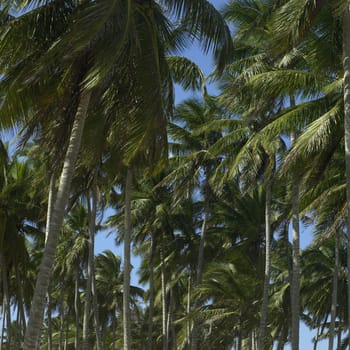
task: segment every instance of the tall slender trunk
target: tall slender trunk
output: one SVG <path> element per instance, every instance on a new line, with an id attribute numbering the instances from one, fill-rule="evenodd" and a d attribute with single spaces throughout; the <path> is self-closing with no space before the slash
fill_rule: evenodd
<path id="1" fill-rule="evenodd" d="M 94 319 L 95 329 L 97 350 L 102 350 L 102 343 L 100 326 L 99 317 L 99 311 L 97 299 L 96 285 L 95 274 L 95 264 L 94 253 L 95 241 L 96 225 L 97 203 L 97 190 L 96 177 L 93 182 L 92 189 L 91 194 L 92 192 L 92 207 L 90 221 L 90 227 L 89 231 L 90 235 L 91 255 L 89 258 L 89 263 L 91 264 L 91 268 L 90 268 L 92 276 L 91 277 L 92 296 Z"/>
<path id="2" fill-rule="evenodd" d="M 113 334 L 112 343 L 112 350 L 116 350 L 117 331 L 117 317 L 116 317 L 118 310 L 117 306 L 116 305 L 114 312 L 112 320 L 112 330 Z"/>
<path id="3" fill-rule="evenodd" d="M 198 254 L 197 269 L 197 276 L 196 280 L 197 284 L 201 283 L 202 281 L 203 272 L 204 260 L 204 250 L 206 237 L 208 220 L 209 216 L 209 202 L 206 197 L 205 202 L 205 208 L 203 221 L 201 231 L 200 242 Z"/>
<path id="4" fill-rule="evenodd" d="M 5 310 L 6 314 L 6 342 L 7 344 L 5 349 L 10 350 L 11 346 L 11 314 L 10 299 L 8 281 L 8 274 L 6 261 L 4 256 L 2 252 L 0 254 L 0 263 L 2 274 L 3 296 L 3 306 Z"/>
<path id="5" fill-rule="evenodd" d="M 172 340 L 172 350 L 177 350 L 177 345 L 176 330 L 175 326 L 174 317 L 175 304 L 174 299 L 173 288 L 171 288 L 170 291 L 170 309 L 169 313 L 170 315 L 169 319 L 170 323 L 170 329 Z"/>
<path id="6" fill-rule="evenodd" d="M 101 350 L 103 349 L 102 342 L 101 331 L 101 327 L 99 317 L 99 308 L 97 299 L 96 284 L 94 268 L 93 267 L 92 286 L 93 308 L 94 312 L 94 321 L 96 336 L 96 344 L 97 350 Z"/>
<path id="7" fill-rule="evenodd" d="M 64 350 L 68 350 L 69 342 L 69 324 L 68 319 L 66 323 L 65 321 L 65 335 L 64 346 Z M 69 312 L 68 310 L 67 314 L 67 316 Z"/>
<path id="8" fill-rule="evenodd" d="M 26 327 L 26 321 L 24 307 L 23 300 L 24 302 L 24 295 L 23 290 L 22 281 L 18 265 L 16 265 L 15 270 L 16 276 L 16 280 L 18 291 L 18 305 L 20 320 L 19 325 L 21 329 L 20 331 L 21 333 L 21 339 L 22 341 L 22 336 L 24 335 Z M 22 334 L 23 331 L 23 335 Z"/>
<path id="9" fill-rule="evenodd" d="M 348 291 L 348 336 L 350 336 L 350 5 L 348 1 L 344 11 L 343 22 L 343 58 L 344 80 L 344 119 L 345 141 L 345 151 L 346 173 L 346 182 L 347 204 L 347 233 L 348 237 L 347 248 L 347 269 Z"/>
<path id="10" fill-rule="evenodd" d="M 89 235 L 88 244 L 88 251 L 87 274 L 87 282 L 85 294 L 84 314 L 83 325 L 83 342 L 82 346 L 83 350 L 87 350 L 91 347 L 89 343 L 90 323 L 91 303 L 92 289 L 93 267 L 93 263 L 94 247 L 93 243 L 94 239 L 95 224 L 96 212 L 96 206 L 93 201 L 92 206 L 88 195 L 87 205 L 88 207 Z"/>
<path id="11" fill-rule="evenodd" d="M 61 289 L 60 302 L 59 310 L 60 314 L 60 323 L 59 342 L 59 350 L 63 350 L 63 346 L 64 328 L 65 317 L 64 298 L 64 289 L 62 285 Z"/>
<path id="12" fill-rule="evenodd" d="M 50 223 L 47 240 L 36 283 L 30 311 L 29 320 L 24 342 L 24 349 L 29 350 L 34 350 L 41 331 L 41 326 L 43 317 L 45 301 L 58 242 L 60 230 L 63 222 L 65 208 L 69 198 L 70 188 L 76 161 L 80 149 L 81 139 L 84 127 L 91 95 L 91 91 L 84 91 L 81 94 L 79 105 L 77 111 L 73 125 L 61 175 L 58 189 Z"/>
<path id="13" fill-rule="evenodd" d="M 191 347 L 191 324 L 189 318 L 190 313 L 191 309 L 191 274 L 189 269 L 188 275 L 188 279 L 187 298 L 187 319 L 188 317 L 187 324 L 187 349 L 190 349 Z"/>
<path id="14" fill-rule="evenodd" d="M 341 327 L 338 327 L 337 338 L 337 346 L 336 348 L 337 350 L 341 348 L 342 338 L 342 334 Z"/>
<path id="15" fill-rule="evenodd" d="M 299 184 L 298 177 L 294 174 L 292 181 L 292 245 L 293 255 L 292 253 L 293 261 L 292 275 L 291 288 L 291 300 L 292 322 L 292 350 L 299 350 L 299 346 L 300 312 L 300 234 L 299 211 Z M 293 132 L 291 135 L 291 143 L 294 144 L 295 142 L 295 135 Z M 291 106 L 295 105 L 294 98 L 291 97 Z"/>
<path id="16" fill-rule="evenodd" d="M 78 260 L 75 264 L 75 274 L 74 272 L 75 278 L 75 290 L 74 301 L 75 321 L 75 341 L 74 339 L 75 350 L 80 350 L 80 340 L 79 336 L 80 322 L 80 311 L 79 313 L 80 307 L 80 303 L 79 282 L 79 262 Z"/>
<path id="17" fill-rule="evenodd" d="M 202 222 L 200 241 L 198 253 L 196 283 L 198 286 L 202 281 L 204 261 L 204 250 L 206 237 L 208 220 L 209 216 L 209 202 L 206 194 L 205 196 L 204 213 L 203 224 Z M 191 350 L 197 350 L 198 346 L 199 334 L 198 323 L 196 319 L 194 319 L 193 324 L 192 335 L 191 346 Z M 195 308 L 199 305 L 195 302 Z M 208 185 L 205 186 L 208 188 Z"/>
<path id="18" fill-rule="evenodd" d="M 5 320 L 6 314 L 5 301 L 3 297 L 2 306 L 2 318 L 1 333 L 0 350 L 4 349 L 3 348 L 4 340 L 5 336 Z"/>
<path id="19" fill-rule="evenodd" d="M 167 297 L 166 284 L 165 267 L 164 246 L 163 234 L 162 232 L 161 241 L 160 251 L 161 267 L 161 284 L 162 306 L 162 338 L 163 350 L 168 350 L 168 342 L 167 323 L 167 305 L 166 301 Z"/>
<path id="20" fill-rule="evenodd" d="M 328 316 L 329 314 L 327 313 L 323 322 L 317 329 L 317 332 L 315 337 L 314 346 L 313 350 L 317 350 L 318 342 L 320 339 L 320 337 L 322 341 L 321 335 L 323 335 L 324 331 L 325 328 L 328 322 Z M 319 321 L 322 322 L 322 321 L 323 320 Z"/>
<path id="21" fill-rule="evenodd" d="M 47 215 L 46 220 L 45 239 L 45 244 L 46 244 L 49 232 L 50 222 L 52 215 L 53 208 L 54 202 L 55 185 L 56 179 L 55 172 L 54 172 L 51 174 L 49 186 L 48 200 Z"/>
<path id="22" fill-rule="evenodd" d="M 131 236 L 132 232 L 131 219 L 131 202 L 132 180 L 133 174 L 131 165 L 129 165 L 127 172 L 125 188 L 125 226 L 124 249 L 124 265 L 123 298 L 123 321 L 124 343 L 124 350 L 131 350 L 131 322 L 130 299 L 130 284 L 131 262 Z"/>
<path id="23" fill-rule="evenodd" d="M 269 291 L 269 287 L 271 268 L 271 205 L 271 200 L 272 194 L 271 192 L 272 188 L 271 184 L 271 180 L 268 180 L 266 184 L 265 212 L 265 272 L 263 290 L 263 296 L 261 310 L 261 315 L 259 332 L 258 343 L 258 350 L 264 350 L 264 345 L 266 332 L 267 320 L 268 303 Z"/>
<path id="24" fill-rule="evenodd" d="M 14 331 L 14 339 L 13 343 L 14 349 L 20 349 L 21 339 L 22 336 L 21 331 L 21 319 L 19 307 L 17 309 L 17 313 L 16 318 L 17 326 L 15 330 Z"/>
<path id="25" fill-rule="evenodd" d="M 332 296 L 331 309 L 331 317 L 329 335 L 329 345 L 328 349 L 333 350 L 334 346 L 335 330 L 336 312 L 337 306 L 338 281 L 339 261 L 339 237 L 337 233 L 336 232 L 335 243 L 335 260 L 333 274 Z"/>
<path id="26" fill-rule="evenodd" d="M 317 346 L 319 338 L 320 327 L 318 327 L 317 330 L 314 342 L 313 349 L 314 350 L 318 349 L 317 348 Z"/>
<path id="27" fill-rule="evenodd" d="M 50 289 L 49 287 L 47 294 L 47 314 L 48 340 L 48 350 L 53 350 L 52 327 L 52 309 L 51 304 L 52 306 L 51 293 Z"/>
<path id="28" fill-rule="evenodd" d="M 151 240 L 150 256 L 149 263 L 149 310 L 148 331 L 148 350 L 153 350 L 153 326 L 154 304 L 154 266 L 155 244 L 155 236 L 153 231 L 150 238 Z"/>

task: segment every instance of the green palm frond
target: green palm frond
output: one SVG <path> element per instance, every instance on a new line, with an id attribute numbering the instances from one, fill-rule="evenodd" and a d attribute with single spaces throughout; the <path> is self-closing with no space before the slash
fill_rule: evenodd
<path id="1" fill-rule="evenodd" d="M 220 13 L 208 0 L 195 0 L 191 1 L 183 0 L 161 0 L 160 3 L 170 10 L 177 18 L 179 18 L 190 34 L 193 37 L 200 40 L 200 44 L 203 48 L 204 52 L 211 50 L 217 51 L 220 50 L 227 54 L 231 51 L 232 45 L 230 30 Z"/>
<path id="2" fill-rule="evenodd" d="M 251 76 L 247 84 L 248 88 L 250 87 L 257 91 L 263 91 L 273 96 L 281 96 L 299 95 L 303 98 L 312 98 L 320 93 L 324 85 L 324 76 L 318 76 L 312 72 L 308 72 L 286 69 L 281 70 L 272 70 Z"/>
<path id="3" fill-rule="evenodd" d="M 325 145 L 331 143 L 334 139 L 334 135 L 339 133 L 334 132 L 343 126 L 341 124 L 343 115 L 343 102 L 344 101 L 340 100 L 328 111 L 314 121 L 307 127 L 303 133 L 298 139 L 293 149 L 290 154 L 289 159 L 293 159 L 295 157 L 299 154 L 309 155 L 312 154 L 317 153 L 323 149 L 325 149 Z"/>
<path id="4" fill-rule="evenodd" d="M 195 63 L 184 57 L 176 56 L 171 56 L 166 58 L 167 62 L 169 66 L 171 76 L 175 83 L 179 84 L 186 90 L 201 90 L 204 95 L 206 94 L 206 80 L 204 75 L 200 68 Z"/>

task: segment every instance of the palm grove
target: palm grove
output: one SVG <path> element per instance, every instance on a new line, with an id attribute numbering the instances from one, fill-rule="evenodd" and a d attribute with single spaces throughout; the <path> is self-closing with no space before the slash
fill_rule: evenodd
<path id="1" fill-rule="evenodd" d="M 293 350 L 299 349 L 299 327 L 301 320 L 315 332 L 314 349 L 325 339 L 329 349 L 349 349 L 350 303 L 350 174 L 350 3 L 346 0 L 231 0 L 221 12 L 206 0 L 70 0 L 2 1 L 0 5 L 0 126 L 3 135 L 16 134 L 17 150 L 10 150 L 8 144 L 0 142 L 0 197 L 1 349 L 79 349 L 189 349 L 282 350 L 290 343 Z M 205 77 L 199 67 L 181 54 L 196 40 L 205 52 L 215 56 L 216 68 L 210 77 Z M 124 248 L 123 260 L 110 250 L 94 255 L 95 234 L 106 228 Z M 197 90 L 200 98 L 186 100 L 174 107 L 174 83 L 188 90 Z M 131 285 L 131 249 L 141 260 L 139 287 Z M 300 225 L 309 225 L 314 235 L 312 245 L 300 250 Z M 214 80 L 219 88 L 218 96 L 208 96 L 205 83 Z"/>

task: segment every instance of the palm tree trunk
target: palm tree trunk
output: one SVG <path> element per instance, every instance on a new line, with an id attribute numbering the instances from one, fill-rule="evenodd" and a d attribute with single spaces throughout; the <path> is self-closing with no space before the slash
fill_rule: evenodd
<path id="1" fill-rule="evenodd" d="M 203 221 L 201 231 L 200 242 L 198 254 L 197 269 L 197 278 L 196 280 L 197 284 L 201 283 L 202 281 L 203 272 L 204 260 L 204 251 L 206 235 L 207 231 L 207 227 L 209 215 L 209 203 L 207 199 L 205 201 L 205 209 Z"/>
<path id="2" fill-rule="evenodd" d="M 339 350 L 337 349 L 341 349 L 342 337 L 342 333 L 340 325 L 338 328 L 337 337 L 337 345 L 336 349 Z"/>
<path id="3" fill-rule="evenodd" d="M 6 335 L 6 340 L 7 344 L 6 349 L 8 350 L 10 349 L 11 339 L 11 316 L 10 299 L 8 281 L 8 275 L 6 262 L 3 254 L 1 251 L 0 256 L 0 264 L 2 272 L 3 295 L 3 306 L 5 310 L 6 314 L 6 324 L 7 328 Z"/>
<path id="4" fill-rule="evenodd" d="M 347 204 L 347 232 L 348 236 L 347 249 L 347 261 L 348 299 L 348 336 L 350 336 L 350 5 L 347 1 L 344 12 L 343 21 L 343 58 L 344 80 L 344 119 L 345 141 L 345 151 L 346 173 L 346 182 Z"/>
<path id="5" fill-rule="evenodd" d="M 187 298 L 187 318 L 188 316 L 187 325 L 187 348 L 190 349 L 191 347 L 191 326 L 189 318 L 190 313 L 191 309 L 191 274 L 189 270 L 188 275 L 188 279 Z"/>
<path id="6" fill-rule="evenodd" d="M 170 294 L 170 325 L 172 340 L 172 348 L 173 350 L 177 350 L 177 346 L 176 331 L 174 319 L 174 314 L 175 306 L 174 299 L 173 290 L 171 287 Z"/>
<path id="7" fill-rule="evenodd" d="M 317 330 L 314 342 L 313 350 L 317 350 L 317 346 L 319 337 L 320 327 L 318 327 Z"/>
<path id="8" fill-rule="evenodd" d="M 65 321 L 65 337 L 64 346 L 64 350 L 68 350 L 69 342 L 69 322 L 68 319 L 66 323 Z"/>
<path id="9" fill-rule="evenodd" d="M 94 203 L 91 205 L 90 199 L 88 195 L 87 205 L 88 207 L 89 233 L 88 253 L 87 274 L 87 282 L 85 294 L 84 314 L 83 327 L 83 350 L 87 350 L 91 347 L 89 343 L 89 336 L 91 304 L 92 285 L 93 271 L 93 263 L 94 247 L 93 243 L 94 237 L 96 212 L 96 207 Z"/>
<path id="10" fill-rule="evenodd" d="M 75 342 L 74 340 L 75 348 L 76 350 L 80 350 L 80 340 L 79 336 L 80 320 L 80 311 L 79 313 L 80 305 L 79 282 L 79 261 L 77 261 L 75 265 L 75 291 L 74 300 L 75 320 Z"/>
<path id="11" fill-rule="evenodd" d="M 2 307 L 2 320 L 1 333 L 0 350 L 4 349 L 3 348 L 4 341 L 5 327 L 5 319 L 6 315 L 5 310 L 6 310 L 5 305 L 5 301 L 3 296 Z"/>
<path id="12" fill-rule="evenodd" d="M 4 344 L 5 332 L 5 324 L 6 310 L 5 303 L 5 299 L 3 296 L 2 301 L 2 312 L 1 323 L 1 337 L 0 346 L 0 350 L 2 350 Z"/>
<path id="13" fill-rule="evenodd" d="M 47 292 L 59 237 L 60 230 L 62 225 L 66 205 L 68 201 L 73 174 L 80 147 L 82 135 L 84 127 L 91 95 L 91 91 L 84 91 L 81 94 L 79 105 L 77 111 L 73 125 L 61 175 L 58 189 L 50 223 L 47 240 L 37 279 L 30 311 L 29 320 L 24 342 L 24 348 L 27 350 L 35 350 L 38 338 L 40 334 L 44 310 L 45 300 Z"/>
<path id="14" fill-rule="evenodd" d="M 118 310 L 117 306 L 116 305 L 112 320 L 112 330 L 113 334 L 112 343 L 112 350 L 116 350 L 116 346 L 117 332 L 117 317 L 116 317 Z"/>
<path id="15" fill-rule="evenodd" d="M 329 335 L 329 345 L 328 349 L 333 350 L 334 346 L 335 330 L 336 312 L 337 306 L 338 281 L 339 259 L 339 238 L 337 233 L 336 232 L 335 243 L 335 262 L 333 274 L 332 298 L 331 309 L 331 317 Z"/>
<path id="16" fill-rule="evenodd" d="M 149 263 L 149 310 L 148 331 L 148 350 L 153 350 L 153 326 L 154 304 L 154 266 L 155 244 L 155 236 L 153 232 L 152 231 L 151 236 L 150 260 Z"/>
<path id="17" fill-rule="evenodd" d="M 52 312 L 51 303 L 52 305 L 51 296 L 51 292 L 49 287 L 47 295 L 47 314 L 48 332 L 48 350 L 53 350 L 53 346 L 52 331 Z"/>
<path id="18" fill-rule="evenodd" d="M 205 200 L 204 216 L 201 231 L 199 250 L 198 252 L 197 271 L 196 282 L 198 286 L 202 281 L 204 261 L 204 251 L 206 236 L 208 219 L 209 217 L 209 203 L 206 197 Z M 198 324 L 194 318 L 192 333 L 191 350 L 197 350 L 199 337 L 199 333 Z M 195 302 L 195 309 L 197 306 L 197 302 Z"/>
<path id="19" fill-rule="evenodd" d="M 90 319 L 91 299 L 91 272 L 89 271 L 90 267 L 88 264 L 88 270 L 87 277 L 85 294 L 84 307 L 83 328 L 83 332 L 82 349 L 84 350 L 88 350 L 89 348 L 89 333 Z"/>
<path id="20" fill-rule="evenodd" d="M 92 276 L 91 277 L 92 297 L 95 328 L 97 348 L 97 350 L 102 350 L 102 342 L 100 329 L 99 314 L 96 289 L 95 270 L 94 252 L 95 242 L 96 224 L 97 202 L 97 190 L 96 177 L 93 182 L 92 189 L 92 204 L 90 222 L 90 228 L 89 230 L 90 234 L 91 256 L 89 259 L 89 263 L 91 264 L 91 268 L 90 268 Z"/>
<path id="21" fill-rule="evenodd" d="M 291 301 L 292 323 L 292 350 L 299 350 L 299 340 L 300 318 L 299 316 L 300 312 L 300 235 L 299 212 L 299 185 L 297 176 L 293 176 L 292 183 L 292 243 L 293 255 L 292 253 L 293 261 L 292 277 L 291 286 Z M 291 143 L 294 144 L 295 140 L 295 135 L 293 132 L 291 135 Z M 291 106 L 295 105 L 294 98 L 291 97 Z"/>
<path id="22" fill-rule="evenodd" d="M 167 298 L 166 285 L 165 266 L 164 249 L 163 233 L 162 232 L 161 241 L 160 253 L 161 265 L 161 283 L 162 305 L 162 336 L 163 350 L 168 350 L 168 342 L 167 323 L 167 305 L 166 300 Z"/>
<path id="23" fill-rule="evenodd" d="M 124 249 L 124 270 L 123 293 L 123 320 L 124 342 L 124 350 L 131 350 L 131 322 L 130 299 L 130 284 L 131 262 L 131 236 L 132 232 L 131 219 L 131 202 L 132 180 L 133 174 L 131 165 L 129 166 L 127 172 L 125 188 L 125 226 Z"/>
<path id="24" fill-rule="evenodd" d="M 271 199 L 272 195 L 271 190 L 271 180 L 268 180 L 266 186 L 265 211 L 265 272 L 263 290 L 263 295 L 261 311 L 261 315 L 259 331 L 258 344 L 258 349 L 263 350 L 266 332 L 267 320 L 267 312 L 269 292 L 269 287 L 271 264 L 271 208 Z"/>
<path id="25" fill-rule="evenodd" d="M 55 185 L 56 179 L 54 171 L 51 175 L 50 180 L 49 187 L 48 202 L 47 215 L 46 220 L 45 239 L 45 244 L 46 244 L 49 232 L 50 220 L 51 220 L 53 208 L 54 200 Z"/>
<path id="26" fill-rule="evenodd" d="M 16 280 L 18 291 L 18 306 L 20 318 L 21 322 L 19 323 L 21 327 L 21 333 L 23 330 L 23 335 L 24 335 L 26 327 L 26 320 L 25 315 L 23 302 L 24 300 L 24 295 L 23 291 L 22 280 L 20 274 L 19 267 L 17 264 L 15 270 L 16 276 Z"/>
<path id="27" fill-rule="evenodd" d="M 64 315 L 64 290 L 62 285 L 61 289 L 60 302 L 59 310 L 60 314 L 60 323 L 59 342 L 59 350 L 63 350 L 63 345 L 64 327 L 65 318 Z"/>
<path id="28" fill-rule="evenodd" d="M 18 306 L 17 311 L 16 319 L 17 325 L 17 326 L 14 333 L 14 339 L 13 343 L 14 349 L 20 349 L 21 339 L 22 336 L 21 331 L 21 321 L 20 310 Z"/>

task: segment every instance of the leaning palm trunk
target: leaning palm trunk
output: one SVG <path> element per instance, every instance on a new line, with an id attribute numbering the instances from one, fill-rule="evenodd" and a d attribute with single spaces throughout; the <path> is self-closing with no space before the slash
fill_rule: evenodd
<path id="1" fill-rule="evenodd" d="M 271 185 L 271 180 L 268 180 L 266 187 L 265 210 L 265 272 L 263 290 L 263 295 L 261 311 L 261 315 L 259 331 L 258 344 L 258 350 L 264 350 L 264 345 L 266 332 L 267 320 L 267 312 L 269 292 L 269 287 L 271 264 L 271 246 L 270 242 L 271 238 Z"/>
<path id="2" fill-rule="evenodd" d="M 83 91 L 80 98 L 80 102 L 78 108 L 73 125 L 61 175 L 58 189 L 50 223 L 47 240 L 37 279 L 30 311 L 29 320 L 24 342 L 24 349 L 29 350 L 35 350 L 36 346 L 41 330 L 46 295 L 50 279 L 61 227 L 63 222 L 65 208 L 69 198 L 70 188 L 76 161 L 79 152 L 81 141 L 91 95 L 91 91 Z"/>
<path id="3" fill-rule="evenodd" d="M 339 238 L 337 233 L 336 232 L 335 245 L 335 262 L 333 274 L 332 296 L 331 311 L 331 318 L 329 334 L 329 345 L 328 349 L 333 350 L 334 346 L 335 331 L 336 309 L 337 304 L 338 282 L 339 259 Z"/>
<path id="4" fill-rule="evenodd" d="M 300 322 L 299 318 L 300 310 L 300 236 L 299 213 L 299 185 L 298 181 L 297 176 L 293 176 L 292 183 L 292 243 L 293 255 L 292 253 L 293 261 L 292 273 L 291 288 L 291 300 L 292 322 L 292 350 L 299 350 L 299 334 Z M 291 136 L 291 143 L 293 144 L 295 141 L 295 137 L 294 132 Z M 291 105 L 295 104 L 293 99 L 291 97 Z"/>
<path id="5" fill-rule="evenodd" d="M 348 300 L 348 333 L 350 336 L 350 5 L 348 2 L 344 10 L 343 22 L 343 58 L 344 80 L 344 119 L 345 141 L 345 150 L 346 172 L 347 213 L 347 233 L 348 237 L 347 252 L 347 260 Z"/>
<path id="6" fill-rule="evenodd" d="M 129 165 L 127 172 L 126 182 L 125 189 L 125 226 L 124 249 L 124 270 L 123 293 L 123 320 L 124 342 L 124 350 L 131 350 L 131 322 L 130 299 L 130 284 L 131 262 L 131 235 L 132 231 L 131 222 L 131 202 L 132 180 L 132 169 Z"/>

